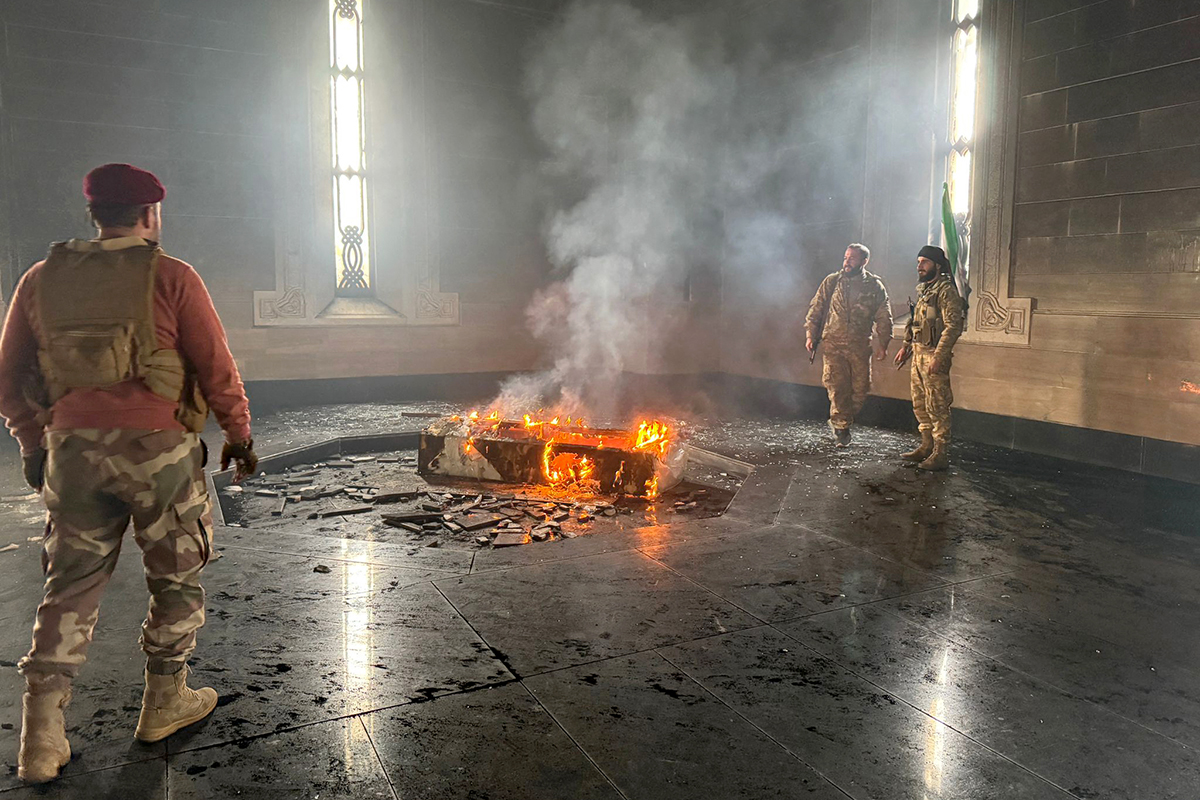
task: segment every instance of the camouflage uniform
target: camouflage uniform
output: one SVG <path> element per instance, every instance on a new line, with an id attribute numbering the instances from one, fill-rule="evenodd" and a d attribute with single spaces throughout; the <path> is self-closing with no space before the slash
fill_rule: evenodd
<path id="1" fill-rule="evenodd" d="M 38 608 L 31 652 L 19 663 L 21 673 L 76 675 L 84 662 L 98 616 L 101 597 L 115 568 L 125 529 L 132 518 L 135 540 L 141 551 L 151 599 L 141 638 L 151 673 L 166 674 L 185 663 L 195 646 L 197 630 L 204 624 L 204 592 L 198 579 L 212 552 L 210 505 L 203 473 L 202 443 L 196 433 L 165 430 L 153 431 L 77 429 L 46 432 L 48 458 L 44 496 L 49 518 L 44 541 L 43 566 L 47 578 L 44 599 Z"/>
<path id="2" fill-rule="evenodd" d="M 951 408 L 953 400 L 950 379 L 952 348 L 964 330 L 964 305 L 953 279 L 943 272 L 932 280 L 919 284 L 918 298 L 906 329 L 905 343 L 912 346 L 911 395 L 915 415 L 922 433 L 931 431 L 934 441 L 942 445 L 948 445 L 951 438 Z M 933 372 L 930 365 L 935 358 L 940 362 L 940 371 Z"/>
<path id="3" fill-rule="evenodd" d="M 887 291 L 880 278 L 864 269 L 847 273 L 842 271 L 826 276 L 810 304 L 806 320 L 806 330 L 809 337 L 823 346 L 823 382 L 830 398 L 830 422 L 835 428 L 845 429 L 849 427 L 861 409 L 869 393 L 871 378 L 871 340 L 872 326 L 884 349 L 890 342 L 893 321 Z"/>

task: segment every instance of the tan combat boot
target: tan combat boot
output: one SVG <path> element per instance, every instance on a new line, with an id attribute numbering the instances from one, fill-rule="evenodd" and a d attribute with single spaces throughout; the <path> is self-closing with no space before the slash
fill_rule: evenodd
<path id="1" fill-rule="evenodd" d="M 921 462 L 928 458 L 932 453 L 934 448 L 934 441 L 931 431 L 926 430 L 921 432 L 922 441 L 914 450 L 901 454 L 901 458 L 906 461 L 913 462 Z"/>
<path id="2" fill-rule="evenodd" d="M 932 453 L 917 466 L 918 469 L 928 471 L 945 471 L 948 467 L 948 451 L 949 447 L 948 443 L 939 442 L 935 442 Z"/>
<path id="3" fill-rule="evenodd" d="M 186 666 L 173 674 L 164 676 L 145 672 L 145 688 L 142 708 L 135 736 L 140 741 L 150 743 L 159 741 L 181 729 L 207 717 L 216 707 L 218 696 L 215 690 L 206 687 L 194 690 L 185 685 L 188 671 Z"/>
<path id="4" fill-rule="evenodd" d="M 45 783 L 58 777 L 60 770 L 70 761 L 71 751 L 65 732 L 64 709 L 71 699 L 70 680 L 62 676 L 37 676 L 27 678 L 27 689 L 23 698 L 22 726 L 18 759 L 18 778 L 28 783 Z"/>

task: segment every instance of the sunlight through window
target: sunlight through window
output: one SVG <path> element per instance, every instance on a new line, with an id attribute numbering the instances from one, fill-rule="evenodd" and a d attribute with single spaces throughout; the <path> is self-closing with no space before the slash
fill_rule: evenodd
<path id="1" fill-rule="evenodd" d="M 950 195 L 950 203 L 964 252 L 969 249 L 973 190 L 972 166 L 976 136 L 976 120 L 979 95 L 980 38 L 979 17 L 981 0 L 955 0 L 955 26 L 951 44 L 949 116 L 948 134 L 949 146 L 946 169 Z"/>
<path id="2" fill-rule="evenodd" d="M 336 273 L 336 286 L 340 294 L 368 294 L 372 284 L 368 192 L 366 169 L 366 126 L 363 69 L 363 8 L 366 0 L 330 0 L 330 13 L 332 182 Z"/>

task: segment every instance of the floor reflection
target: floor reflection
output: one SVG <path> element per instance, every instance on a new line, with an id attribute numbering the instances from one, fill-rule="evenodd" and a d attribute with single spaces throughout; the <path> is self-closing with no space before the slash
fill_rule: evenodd
<path id="1" fill-rule="evenodd" d="M 344 609 L 342 636 L 344 663 L 343 688 L 351 695 L 367 696 L 371 688 L 371 666 L 375 661 L 376 645 L 372 622 L 374 613 L 367 594 L 376 588 L 374 583 L 376 567 L 367 563 L 349 562 L 349 546 L 353 543 L 343 539 L 342 550 L 347 562 L 344 574 L 344 596 L 358 596 L 359 601 Z M 343 739 L 343 759 L 348 768 L 354 765 L 355 759 L 362 756 L 362 750 L 354 745 L 354 726 L 347 726 Z"/>
<path id="2" fill-rule="evenodd" d="M 938 691 L 928 710 L 931 717 L 926 723 L 924 778 L 925 786 L 930 794 L 925 796 L 935 798 L 942 797 L 947 729 L 943 722 L 945 711 L 945 693 L 949 670 L 951 651 L 948 645 L 943 651 L 937 670 L 936 684 Z"/>

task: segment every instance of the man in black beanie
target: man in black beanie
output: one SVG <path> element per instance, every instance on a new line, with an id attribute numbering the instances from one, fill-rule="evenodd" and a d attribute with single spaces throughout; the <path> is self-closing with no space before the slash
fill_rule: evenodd
<path id="1" fill-rule="evenodd" d="M 919 279 L 918 298 L 905 331 L 905 344 L 896 355 L 895 362 L 899 369 L 912 356 L 911 379 L 911 396 L 922 439 L 921 443 L 916 449 L 900 456 L 907 461 L 916 462 L 919 469 L 932 471 L 945 470 L 948 465 L 948 453 L 951 437 L 951 408 L 953 400 L 950 382 L 952 348 L 964 330 L 965 307 L 952 276 L 949 261 L 941 247 L 927 245 L 919 251 L 917 266 Z"/>

